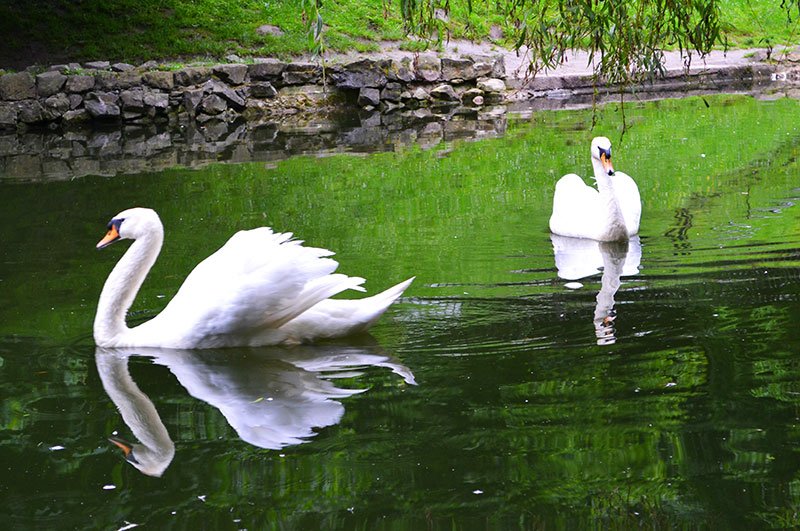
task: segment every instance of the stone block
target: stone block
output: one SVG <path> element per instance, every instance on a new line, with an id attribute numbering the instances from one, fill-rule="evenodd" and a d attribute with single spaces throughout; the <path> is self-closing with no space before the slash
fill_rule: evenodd
<path id="1" fill-rule="evenodd" d="M 134 65 L 122 62 L 120 62 L 112 64 L 110 68 L 114 71 L 119 72 L 124 72 L 129 71 L 134 69 L 135 67 Z"/>
<path id="2" fill-rule="evenodd" d="M 360 89 L 364 87 L 381 88 L 386 84 L 387 78 L 377 62 L 369 59 L 363 59 L 358 61 L 344 65 L 340 71 L 332 73 L 331 77 L 335 85 L 340 88 L 347 89 Z"/>
<path id="3" fill-rule="evenodd" d="M 357 101 L 360 106 L 365 107 L 370 106 L 375 107 L 379 105 L 380 101 L 380 90 L 376 88 L 368 87 L 362 87 L 359 91 L 359 95 Z"/>
<path id="4" fill-rule="evenodd" d="M 94 73 L 95 83 L 95 90 L 110 91 L 117 90 L 119 87 L 118 80 L 119 82 L 119 75 L 118 73 L 101 70 Z"/>
<path id="5" fill-rule="evenodd" d="M 141 89 L 131 89 L 122 91 L 119 96 L 123 111 L 134 112 L 142 112 L 144 109 L 144 101 L 143 103 L 144 94 Z"/>
<path id="6" fill-rule="evenodd" d="M 7 74 L 0 76 L 0 100 L 15 101 L 27 99 L 36 97 L 35 83 L 33 77 L 30 73 L 23 71 L 23 72 Z"/>
<path id="7" fill-rule="evenodd" d="M 76 109 L 77 108 L 81 105 L 83 101 L 83 97 L 79 94 L 69 94 L 68 97 L 70 106 L 70 110 Z"/>
<path id="8" fill-rule="evenodd" d="M 399 81 L 404 83 L 408 83 L 416 80 L 414 65 L 410 57 L 402 57 L 404 58 L 391 60 L 386 74 L 389 81 Z"/>
<path id="9" fill-rule="evenodd" d="M 251 80 L 266 81 L 275 81 L 280 79 L 283 72 L 286 69 L 287 63 L 274 59 L 257 59 L 255 63 L 248 66 L 248 72 Z"/>
<path id="10" fill-rule="evenodd" d="M 84 106 L 87 111 L 93 118 L 104 119 L 112 119 L 121 116 L 121 110 L 119 104 L 119 97 L 113 93 L 97 92 L 89 92 L 84 99 Z"/>
<path id="11" fill-rule="evenodd" d="M 210 94 L 204 97 L 199 107 L 200 111 L 205 114 L 215 116 L 227 110 L 227 103 L 223 98 L 216 94 Z"/>
<path id="12" fill-rule="evenodd" d="M 277 95 L 277 91 L 271 83 L 264 81 L 261 82 L 257 82 L 250 85 L 250 95 L 255 98 L 262 99 L 268 99 L 273 98 Z"/>
<path id="13" fill-rule="evenodd" d="M 37 92 L 38 96 L 46 98 L 55 94 L 60 91 L 65 84 L 68 77 L 58 71 L 48 71 L 37 75 L 36 78 Z"/>
<path id="14" fill-rule="evenodd" d="M 17 123 L 18 110 L 16 104 L 0 102 L 0 130 L 7 129 L 12 129 L 16 127 Z"/>
<path id="15" fill-rule="evenodd" d="M 248 66 L 244 64 L 224 64 L 222 65 L 218 65 L 213 68 L 213 74 L 230 85 L 241 85 L 245 81 L 248 71 Z"/>
<path id="16" fill-rule="evenodd" d="M 452 58 L 446 57 L 441 59 L 441 78 L 446 81 L 452 81 L 457 80 L 462 81 L 474 79 L 477 77 L 473 67 L 474 63 L 471 59 L 461 58 Z"/>
<path id="17" fill-rule="evenodd" d="M 166 90 L 171 90 L 175 85 L 175 77 L 172 71 L 151 71 L 143 74 L 142 79 L 145 84 L 151 87 Z"/>
<path id="18" fill-rule="evenodd" d="M 430 82 L 441 80 L 441 60 L 436 55 L 430 54 L 422 54 L 417 57 L 415 63 L 415 72 L 418 79 Z"/>
<path id="19" fill-rule="evenodd" d="M 210 67 L 187 67 L 175 72 L 174 77 L 175 85 L 187 87 L 185 86 L 199 85 L 211 79 L 212 71 Z M 161 89 L 166 87 L 157 87 Z"/>
<path id="20" fill-rule="evenodd" d="M 83 67 L 87 69 L 100 70 L 104 70 L 109 69 L 111 65 L 109 61 L 91 61 L 84 63 Z"/>
<path id="21" fill-rule="evenodd" d="M 400 83 L 392 82 L 388 82 L 381 92 L 380 97 L 382 101 L 397 102 L 401 101 L 401 96 L 403 91 L 403 87 Z"/>
<path id="22" fill-rule="evenodd" d="M 506 90 L 505 82 L 503 80 L 494 78 L 488 78 L 484 79 L 478 80 L 477 84 L 477 88 L 487 93 L 493 93 L 502 92 Z"/>
<path id="23" fill-rule="evenodd" d="M 440 84 L 431 90 L 430 93 L 431 98 L 439 101 L 450 102 L 456 102 L 461 101 L 459 97 L 452 86 L 448 84 Z"/>
<path id="24" fill-rule="evenodd" d="M 476 105 L 482 105 L 484 100 L 484 92 L 477 88 L 473 88 L 466 91 L 462 94 L 462 101 L 465 103 L 470 103 Z M 480 98 L 480 101 L 477 100 Z"/>
<path id="25" fill-rule="evenodd" d="M 61 118 L 70 108 L 70 104 L 69 97 L 63 93 L 59 93 L 51 96 L 46 99 L 43 106 L 43 112 L 45 120 L 52 121 Z"/>
<path id="26" fill-rule="evenodd" d="M 286 85 L 292 85 L 313 84 L 318 83 L 321 79 L 321 67 L 313 63 L 289 63 L 282 73 L 281 78 L 282 83 Z"/>
<path id="27" fill-rule="evenodd" d="M 182 101 L 184 108 L 189 114 L 193 116 L 195 115 L 204 95 L 204 91 L 201 88 L 196 90 L 188 90 L 183 93 L 183 101 Z"/>
<path id="28" fill-rule="evenodd" d="M 95 84 L 95 77 L 88 75 L 72 75 L 67 77 L 66 84 L 66 91 L 70 93 L 81 93 L 86 92 L 94 88 Z"/>
<path id="29" fill-rule="evenodd" d="M 62 117 L 62 122 L 65 124 L 76 124 L 85 122 L 90 119 L 90 115 L 86 109 L 74 109 L 72 110 L 66 111 Z"/>
<path id="30" fill-rule="evenodd" d="M 21 123 L 32 124 L 42 122 L 46 120 L 44 110 L 41 104 L 38 100 L 25 100 L 18 103 L 18 118 Z"/>
<path id="31" fill-rule="evenodd" d="M 161 112 L 166 111 L 169 107 L 169 95 L 161 92 L 145 91 L 143 98 L 143 103 L 145 107 L 155 109 Z"/>
<path id="32" fill-rule="evenodd" d="M 223 98 L 235 108 L 240 110 L 244 108 L 245 102 L 243 98 L 235 91 L 232 88 L 225 84 L 216 80 L 209 80 L 202 86 L 206 94 L 214 94 Z"/>

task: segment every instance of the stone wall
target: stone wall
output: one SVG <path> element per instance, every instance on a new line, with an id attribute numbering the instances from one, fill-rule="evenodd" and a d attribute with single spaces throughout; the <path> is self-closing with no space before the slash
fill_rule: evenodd
<path id="1" fill-rule="evenodd" d="M 272 120 L 288 114 L 319 112 L 345 104 L 388 112 L 398 109 L 463 105 L 477 107 L 502 99 L 506 87 L 503 56 L 439 57 L 433 53 L 389 59 L 362 59 L 323 66 L 313 63 L 258 59 L 251 64 L 232 63 L 167 70 L 152 62 L 137 67 L 123 63 L 95 62 L 52 66 L 45 72 L 25 71 L 0 75 L 0 130 L 25 130 L 38 127 L 72 129 L 88 124 L 134 124 L 231 122 L 241 118 L 248 120 Z"/>

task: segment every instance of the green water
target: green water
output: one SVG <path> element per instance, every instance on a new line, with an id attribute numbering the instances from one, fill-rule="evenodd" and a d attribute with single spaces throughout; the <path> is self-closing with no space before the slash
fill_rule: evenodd
<path id="1" fill-rule="evenodd" d="M 591 111 L 544 112 L 509 124 L 505 137 L 365 156 L 297 157 L 267 167 L 256 163 L 47 183 L 4 174 L 0 184 L 0 513 L 10 529 L 118 529 L 135 524 L 157 529 L 506 529 L 606 527 L 779 528 L 800 525 L 800 181 L 800 103 L 724 96 L 626 106 L 629 130 L 621 137 L 621 115 L 614 105 L 601 110 L 593 132 Z M 157 209 L 167 230 L 163 251 L 131 311 L 138 322 L 161 310 L 190 269 L 239 229 L 268 225 L 337 252 L 341 272 L 365 277 L 372 293 L 416 274 L 416 282 L 367 337 L 289 349 L 96 352 L 90 331 L 101 284 L 127 244 L 94 250 L 111 215 L 136 204 Z M 596 272 L 571 290 L 560 276 L 547 224 L 555 179 L 568 172 L 589 173 L 588 146 L 594 134 L 604 134 L 614 141 L 615 167 L 636 178 L 644 203 L 640 241 L 626 247 L 571 249 L 573 265 Z M 140 444 L 129 464 L 109 436 Z"/>

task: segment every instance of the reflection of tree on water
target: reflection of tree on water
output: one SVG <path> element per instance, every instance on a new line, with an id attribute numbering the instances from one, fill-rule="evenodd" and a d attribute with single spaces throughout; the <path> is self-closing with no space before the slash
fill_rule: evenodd
<path id="1" fill-rule="evenodd" d="M 229 424 L 244 441 L 261 448 L 276 449 L 305 442 L 316 434 L 315 429 L 338 424 L 344 412 L 344 406 L 337 400 L 362 392 L 367 389 L 344 389 L 333 385 L 331 378 L 359 377 L 366 367 L 387 367 L 409 384 L 415 384 L 414 376 L 408 369 L 374 347 L 333 345 L 280 348 L 253 349 L 245 351 L 201 351 L 141 348 L 137 349 L 96 349 L 96 362 L 105 391 L 119 409 L 125 423 L 140 443 L 130 444 L 116 438 L 110 439 L 126 453 L 126 459 L 144 474 L 160 477 L 174 458 L 174 445 L 152 402 L 136 385 L 126 367 L 130 356 L 149 356 L 155 363 L 168 367 L 189 394 L 219 409 Z"/>
<path id="2" fill-rule="evenodd" d="M 597 295 L 593 321 L 598 345 L 608 345 L 616 342 L 614 323 L 616 316 L 614 297 L 621 284 L 621 277 L 637 275 L 641 259 L 641 245 L 638 235 L 625 242 L 598 242 L 593 240 L 572 238 L 551 234 L 551 239 L 554 248 L 555 260 L 559 278 L 573 281 L 592 276 L 602 271 L 601 288 Z"/>
<path id="3" fill-rule="evenodd" d="M 676 250 L 683 254 L 687 254 L 691 249 L 691 243 L 689 240 L 689 231 L 693 225 L 693 220 L 694 216 L 689 208 L 677 208 L 674 215 L 675 220 L 674 224 L 665 232 L 665 236 L 671 239 Z"/>

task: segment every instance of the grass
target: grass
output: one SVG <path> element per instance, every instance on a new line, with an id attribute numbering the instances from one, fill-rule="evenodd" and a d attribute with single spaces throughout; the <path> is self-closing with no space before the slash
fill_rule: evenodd
<path id="1" fill-rule="evenodd" d="M 163 60 L 220 59 L 226 55 L 291 57 L 308 52 L 311 48 L 298 0 L 31 0 L 27 2 L 3 2 L 0 6 L 0 32 L 4 41 L 0 51 L 0 67 L 22 68 L 28 65 L 103 59 L 135 63 L 151 59 Z M 400 48 L 418 51 L 425 48 L 427 43 L 406 39 L 399 9 L 400 1 L 326 0 L 322 9 L 326 49 L 335 52 L 353 51 L 374 52 L 386 41 L 395 41 Z M 786 12 L 780 8 L 780 0 L 722 0 L 722 19 L 731 44 L 736 47 L 763 47 L 800 42 L 800 27 L 795 19 L 788 23 Z M 497 44 L 512 46 L 513 28 L 493 1 L 451 0 L 447 35 L 451 39 L 488 40 L 491 26 L 502 28 L 506 37 Z M 255 30 L 266 23 L 283 29 L 283 35 L 260 35 Z"/>
<path id="2" fill-rule="evenodd" d="M 795 8 L 790 19 L 786 10 L 782 9 L 780 0 L 758 0 L 754 1 L 738 0 L 721 0 L 724 29 L 731 45 L 736 48 L 769 47 L 781 45 L 794 44 L 800 42 L 800 14 Z"/>

